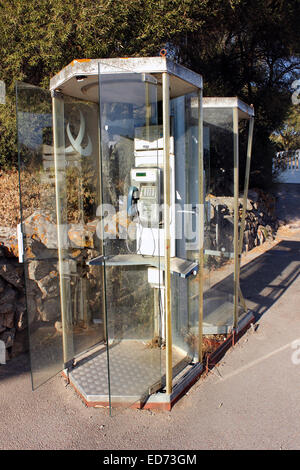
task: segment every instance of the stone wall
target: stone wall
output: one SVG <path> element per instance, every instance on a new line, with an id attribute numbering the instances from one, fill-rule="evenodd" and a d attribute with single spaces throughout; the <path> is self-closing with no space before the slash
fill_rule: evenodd
<path id="1" fill-rule="evenodd" d="M 276 217 L 275 208 L 275 197 L 258 189 L 254 190 L 250 190 L 248 195 L 243 244 L 243 251 L 248 251 L 262 244 L 268 239 L 274 239 L 279 223 Z M 215 242 L 216 224 L 220 225 L 220 246 L 227 251 L 232 251 L 233 243 L 233 227 L 234 197 L 220 197 L 210 196 L 211 212 L 211 235 L 214 240 L 211 240 L 212 246 Z M 242 214 L 243 200 L 240 196 L 239 203 L 239 209 L 240 217 Z"/>
<path id="2" fill-rule="evenodd" d="M 0 232 L 0 326 L 0 338 L 5 344 L 7 353 L 6 358 L 7 359 L 28 349 L 27 320 L 23 265 L 19 263 L 16 254 L 16 231 L 9 228 L 5 228 L 1 227 Z"/>
<path id="3" fill-rule="evenodd" d="M 244 245 L 243 250 L 248 251 L 256 246 L 260 245 L 268 239 L 274 239 L 279 226 L 278 220 L 276 216 L 276 207 L 275 205 L 276 201 L 275 197 L 268 193 L 266 193 L 260 190 L 249 190 L 249 201 L 251 206 L 246 214 L 246 220 L 244 236 Z"/>
<path id="4" fill-rule="evenodd" d="M 32 334 L 45 326 L 54 334 L 61 331 L 60 297 L 59 284 L 56 224 L 49 214 L 37 210 L 25 220 L 24 225 L 26 236 L 26 245 L 25 249 L 26 267 L 18 262 L 18 245 L 16 235 L 16 230 L 8 227 L 0 227 L 0 340 L 5 342 L 8 359 L 28 349 L 28 336 L 27 327 L 29 326 Z M 96 266 L 87 267 L 86 261 L 99 255 L 99 251 L 94 248 L 96 225 L 92 223 L 87 225 L 77 224 L 71 224 L 67 227 L 66 238 L 67 249 L 65 253 L 66 259 L 64 266 L 68 269 L 70 306 L 74 315 L 74 327 L 87 327 L 93 318 L 98 318 L 102 303 L 101 295 L 102 291 L 99 271 Z M 25 300 L 25 283 L 27 295 Z"/>
<path id="5" fill-rule="evenodd" d="M 58 265 L 56 241 L 56 227 L 55 222 L 45 214 L 37 211 L 26 219 L 27 248 L 26 255 L 28 261 L 26 274 L 27 302 L 29 315 L 26 314 L 26 306 L 24 276 L 24 266 L 18 262 L 18 249 L 15 229 L 0 227 L 0 340 L 4 341 L 7 352 L 7 359 L 28 349 L 28 335 L 27 331 L 28 323 L 33 326 L 42 323 L 47 323 L 57 329 L 60 317 L 60 306 Z M 82 226 L 73 224 L 68 227 L 69 265 L 73 263 L 76 268 L 74 279 L 84 279 L 86 286 L 93 295 L 87 295 L 83 301 L 92 317 L 95 312 L 100 311 L 101 293 L 99 274 L 96 268 L 91 267 L 87 269 L 86 260 L 97 256 L 99 252 L 94 249 L 95 233 L 95 225 Z M 258 245 L 262 244 L 266 239 L 274 237 L 278 226 L 278 222 L 275 216 L 275 198 L 258 190 L 250 190 L 247 204 L 246 221 L 244 239 L 244 250 L 248 251 Z M 211 237 L 215 237 L 214 226 L 218 212 L 218 221 L 225 227 L 231 226 L 230 230 L 223 232 L 222 243 L 225 250 L 232 246 L 233 198 L 211 196 Z M 71 289 L 75 288 L 71 281 Z"/>

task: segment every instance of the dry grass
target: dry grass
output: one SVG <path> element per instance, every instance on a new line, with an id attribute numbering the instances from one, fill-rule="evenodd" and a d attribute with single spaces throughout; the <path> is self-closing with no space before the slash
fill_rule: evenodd
<path id="1" fill-rule="evenodd" d="M 1 172 L 0 175 L 0 226 L 15 227 L 20 221 L 20 210 L 19 191 L 19 187 L 18 170 L 13 170 L 8 172 Z"/>
<path id="2" fill-rule="evenodd" d="M 92 220 L 95 209 L 96 197 L 96 192 L 92 185 L 94 174 L 85 172 L 84 179 L 76 168 L 68 168 L 66 172 L 67 190 L 67 196 L 66 205 L 68 213 L 68 219 L 70 223 L 78 223 L 84 218 L 86 222 Z M 28 217 L 36 210 L 49 211 L 55 215 L 55 190 L 52 179 L 49 183 L 42 179 L 46 172 L 28 169 L 22 172 L 21 184 L 22 192 L 22 207 L 24 220 Z M 0 171 L 0 226 L 11 227 L 15 228 L 20 221 L 19 179 L 18 170 Z"/>
<path id="3" fill-rule="evenodd" d="M 19 180 L 18 170 L 0 171 L 0 226 L 11 227 L 16 228 L 16 225 L 21 221 L 20 206 Z M 25 218 L 32 214 L 35 210 L 40 209 L 42 196 L 40 188 L 39 178 L 39 174 L 30 171 L 22 173 L 22 194 L 23 216 Z M 47 198 L 44 196 L 45 202 L 47 202 Z"/>

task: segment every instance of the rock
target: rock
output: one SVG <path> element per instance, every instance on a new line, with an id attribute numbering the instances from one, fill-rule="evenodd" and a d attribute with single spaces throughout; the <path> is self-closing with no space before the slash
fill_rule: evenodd
<path id="1" fill-rule="evenodd" d="M 68 235 L 69 239 L 71 242 L 71 247 L 89 248 L 93 248 L 94 246 L 94 241 L 93 239 L 95 231 L 93 230 L 93 226 L 89 226 L 89 227 L 81 225 L 82 224 L 72 224 L 69 229 L 68 231 Z"/>
<path id="2" fill-rule="evenodd" d="M 265 228 L 265 229 L 269 235 L 270 234 L 272 233 L 272 229 L 270 225 L 266 225 Z"/>
<path id="3" fill-rule="evenodd" d="M 27 239 L 31 237 L 33 239 L 39 242 L 47 248 L 57 250 L 57 231 L 56 222 L 53 218 L 52 214 L 46 213 L 39 211 L 35 211 L 32 215 L 25 220 L 24 225 L 24 232 Z"/>
<path id="4" fill-rule="evenodd" d="M 39 316 L 42 321 L 49 322 L 53 322 L 57 321 L 60 317 L 60 298 L 58 297 L 53 297 L 55 298 L 45 299 L 46 300 L 37 299 L 37 309 Z"/>
<path id="5" fill-rule="evenodd" d="M 8 330 L 1 334 L 0 335 L 0 340 L 4 342 L 5 344 L 6 349 L 12 347 L 13 345 L 14 340 L 15 336 L 15 330 L 13 327 L 12 329 Z"/>
<path id="6" fill-rule="evenodd" d="M 15 312 L 15 306 L 11 304 L 7 303 L 0 305 L 0 315 L 7 315 Z"/>
<path id="7" fill-rule="evenodd" d="M 29 323 L 29 325 L 32 325 L 33 322 L 36 321 L 36 320 L 38 316 L 38 305 L 37 307 L 40 298 L 36 296 L 32 295 L 27 295 L 26 304 L 27 302 L 27 320 Z"/>
<path id="8" fill-rule="evenodd" d="M 48 274 L 48 275 L 37 281 L 37 284 L 39 288 L 42 293 L 42 297 L 43 299 L 52 297 L 56 297 L 59 296 L 59 282 L 58 273 L 57 271 L 53 271 Z"/>
<path id="9" fill-rule="evenodd" d="M 58 258 L 58 254 L 57 249 L 49 249 L 41 242 L 36 238 L 27 238 L 25 245 L 25 254 L 24 256 L 25 260 L 34 260 L 35 258 L 44 259 L 50 259 L 48 258 L 56 259 Z"/>
<path id="10" fill-rule="evenodd" d="M 2 294 L 6 288 L 8 284 L 0 277 L 0 294 Z"/>
<path id="11" fill-rule="evenodd" d="M 247 198 L 246 203 L 246 210 L 248 211 L 252 210 L 252 202 L 251 200 Z M 239 204 L 240 208 L 243 208 L 243 197 L 241 198 L 239 198 Z"/>
<path id="12" fill-rule="evenodd" d="M 17 238 L 11 237 L 5 241 L 4 250 L 4 255 L 9 258 L 18 257 L 18 242 Z"/>
<path id="13" fill-rule="evenodd" d="M 268 238 L 274 238 L 276 230 L 278 229 L 279 223 L 275 216 L 275 201 L 273 196 L 260 190 L 256 189 L 250 191 L 247 200 L 247 207 L 243 249 L 247 251 L 264 242 Z M 222 240 L 222 245 L 230 250 L 230 237 L 232 233 L 232 229 L 226 222 L 233 222 L 233 203 L 234 199 L 231 197 L 217 197 L 210 195 L 211 207 L 215 207 L 211 219 L 211 247 L 215 248 L 215 240 L 213 235 L 217 223 L 219 228 L 219 240 Z M 240 197 L 239 215 L 241 216 L 242 212 L 242 200 Z"/>
<path id="14" fill-rule="evenodd" d="M 26 298 L 24 294 L 23 296 L 19 297 L 17 301 L 16 308 L 19 311 L 27 310 L 26 309 Z"/>
<path id="15" fill-rule="evenodd" d="M 6 281 L 15 287 L 22 290 L 24 289 L 24 270 L 23 265 L 21 265 L 17 262 L 15 263 L 9 263 L 1 264 L 0 267 L 0 276 Z"/>
<path id="16" fill-rule="evenodd" d="M 53 271 L 54 266 L 53 262 L 49 262 L 48 260 L 43 260 L 35 261 L 37 260 L 33 260 L 28 263 L 28 275 L 29 279 L 33 280 L 38 281 L 48 275 L 49 275 L 49 273 Z"/>
<path id="17" fill-rule="evenodd" d="M 16 291 L 12 288 L 8 286 L 1 295 L 0 298 L 0 305 L 1 305 L 13 302 L 15 300 L 16 296 Z"/>
<path id="18" fill-rule="evenodd" d="M 5 314 L 0 314 L 0 325 L 5 328 L 13 328 L 14 326 L 15 312 L 13 311 L 10 312 Z"/>
<path id="19" fill-rule="evenodd" d="M 80 249 L 73 249 L 69 251 L 70 256 L 73 258 L 78 260 L 81 256 L 82 258 L 82 250 Z"/>
<path id="20" fill-rule="evenodd" d="M 1 248 L 2 255 L 0 256 L 13 257 L 18 257 L 18 249 L 17 230 L 13 228 L 9 227 L 5 227 L 1 226 L 0 229 L 0 243 L 2 246 L 2 250 Z"/>
<path id="21" fill-rule="evenodd" d="M 16 329 L 19 331 L 23 331 L 28 326 L 27 321 L 27 319 L 26 310 L 21 311 L 17 310 L 15 316 L 15 321 Z"/>
<path id="22" fill-rule="evenodd" d="M 18 300 L 16 307 L 15 318 L 15 325 L 18 331 L 22 331 L 23 330 L 28 326 L 27 317 L 26 302 L 25 297 L 22 297 L 22 298 Z"/>
<path id="23" fill-rule="evenodd" d="M 260 245 L 264 242 L 266 238 L 265 235 L 263 228 L 264 227 L 259 226 L 257 233 L 258 240 Z"/>
<path id="24" fill-rule="evenodd" d="M 63 330 L 62 326 L 62 322 L 60 321 L 56 321 L 54 327 L 55 325 L 55 330 L 56 328 L 57 332 L 61 333 Z"/>

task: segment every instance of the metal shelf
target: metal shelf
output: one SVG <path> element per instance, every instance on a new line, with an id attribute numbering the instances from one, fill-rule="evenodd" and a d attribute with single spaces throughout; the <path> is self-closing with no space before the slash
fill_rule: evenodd
<path id="1" fill-rule="evenodd" d="M 106 257 L 102 255 L 91 260 L 86 263 L 89 265 L 100 265 L 115 266 L 133 266 L 142 265 L 155 267 L 159 269 L 164 270 L 164 259 L 156 256 L 148 256 L 136 254 L 123 254 L 119 255 L 109 256 Z M 176 274 L 183 278 L 187 278 L 191 275 L 197 274 L 198 270 L 198 263 L 176 257 L 172 257 L 170 260 L 170 269 L 172 274 Z"/>

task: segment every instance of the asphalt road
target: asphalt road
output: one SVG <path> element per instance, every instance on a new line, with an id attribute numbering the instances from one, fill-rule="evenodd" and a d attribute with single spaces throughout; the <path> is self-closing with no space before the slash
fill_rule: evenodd
<path id="1" fill-rule="evenodd" d="M 70 386 L 66 386 L 61 376 L 57 375 L 35 391 L 31 391 L 28 357 L 24 355 L 0 367 L 0 449 L 151 449 L 155 450 L 220 449 L 300 449 L 300 236 L 300 231 L 293 229 L 292 235 L 281 234 L 276 242 L 267 246 L 267 251 L 253 253 L 245 259 L 241 277 L 242 287 L 249 306 L 256 314 L 255 328 L 248 331 L 234 348 L 228 351 L 220 364 L 207 377 L 202 377 L 176 405 L 171 412 L 154 412 L 128 409 L 115 411 L 111 418 L 104 408 L 87 409 Z"/>

